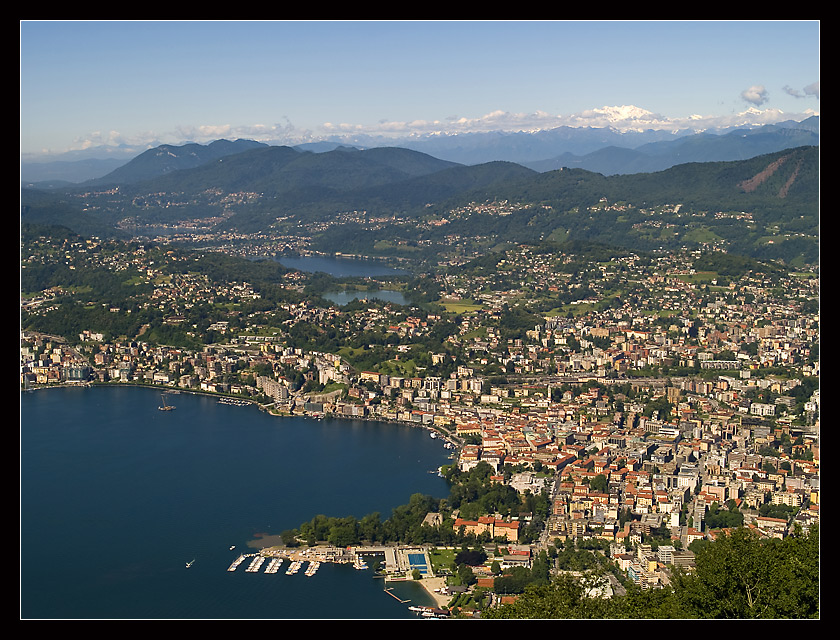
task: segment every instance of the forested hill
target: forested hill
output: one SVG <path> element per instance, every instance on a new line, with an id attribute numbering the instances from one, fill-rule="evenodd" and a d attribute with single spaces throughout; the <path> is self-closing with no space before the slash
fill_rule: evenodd
<path id="1" fill-rule="evenodd" d="M 100 178 L 84 182 L 84 186 L 121 185 L 131 184 L 155 178 L 171 173 L 201 166 L 229 155 L 241 153 L 248 150 L 265 147 L 265 144 L 249 140 L 218 140 L 206 145 L 202 145 L 194 143 L 177 146 L 173 145 L 163 145 L 147 150 L 124 165 Z"/>
<path id="2" fill-rule="evenodd" d="M 801 147 L 741 161 L 682 164 L 660 172 L 613 176 L 608 177 L 581 169 L 562 169 L 530 176 L 514 183 L 495 184 L 485 189 L 462 194 L 462 199 L 474 201 L 503 198 L 512 201 L 549 204 L 558 209 L 595 206 L 603 200 L 613 203 L 624 202 L 636 206 L 654 206 L 679 203 L 689 208 L 728 210 L 768 208 L 784 211 L 795 207 L 800 214 L 815 214 L 818 206 L 819 172 L 818 147 Z"/>
<path id="3" fill-rule="evenodd" d="M 818 261 L 819 250 L 819 150 L 815 147 L 803 147 L 742 161 L 685 164 L 657 173 L 607 177 L 580 169 L 563 169 L 468 192 L 433 209 L 442 216 L 471 202 L 506 202 L 527 205 L 508 216 L 475 215 L 450 218 L 450 224 L 439 228 L 439 233 L 467 233 L 468 228 L 481 228 L 484 234 L 521 241 L 577 239 L 600 242 L 636 250 L 674 249 L 679 246 L 712 247 L 747 256 L 768 259 Z"/>
<path id="4" fill-rule="evenodd" d="M 175 226 L 202 221 L 210 232 L 304 234 L 319 250 L 375 253 L 375 245 L 392 247 L 421 242 L 431 256 L 450 238 L 482 239 L 479 244 L 573 239 L 602 242 L 635 250 L 671 249 L 684 246 L 719 249 L 755 257 L 812 262 L 818 260 L 819 214 L 819 147 L 800 147 L 740 161 L 682 164 L 657 173 L 608 176 L 579 169 L 561 169 L 543 174 L 507 161 L 471 166 L 459 165 L 406 149 L 380 148 L 367 150 L 341 149 L 323 153 L 302 152 L 289 147 L 261 147 L 221 157 L 193 168 L 171 171 L 154 179 L 99 188 L 23 192 L 23 221 L 65 225 L 79 232 L 117 230 L 130 220 L 135 230 L 155 225 Z M 348 211 L 395 221 L 373 225 L 346 219 Z"/>

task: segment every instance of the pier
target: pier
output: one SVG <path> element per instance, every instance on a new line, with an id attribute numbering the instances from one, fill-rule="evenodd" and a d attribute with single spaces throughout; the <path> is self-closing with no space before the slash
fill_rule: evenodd
<path id="1" fill-rule="evenodd" d="M 404 604 L 410 602 L 410 599 L 404 600 L 401 599 L 392 592 L 390 587 L 384 589 L 385 593 L 389 594 L 390 595 L 401 603 Z"/>
<path id="2" fill-rule="evenodd" d="M 311 547 L 302 550 L 274 548 L 265 548 L 256 553 L 239 555 L 228 567 L 228 571 L 235 571 L 247 558 L 251 559 L 246 571 L 252 573 L 259 572 L 263 564 L 268 561 L 265 573 L 277 573 L 284 560 L 288 560 L 290 564 L 285 573 L 290 576 L 296 573 L 307 563 L 306 575 L 312 575 L 323 562 L 351 564 L 358 570 L 365 570 L 369 568 L 364 557 L 372 556 L 381 558 L 386 581 L 406 580 L 409 574 L 417 569 L 424 578 L 434 577 L 429 556 L 426 549 L 422 547 L 381 546 L 338 547 L 328 546 Z"/>
<path id="3" fill-rule="evenodd" d="M 445 578 L 434 578 L 428 553 L 424 547 L 378 546 L 338 547 L 328 545 L 301 549 L 291 549 L 279 547 L 266 547 L 255 553 L 241 554 L 229 565 L 228 571 L 233 572 L 248 559 L 250 560 L 245 570 L 250 573 L 258 573 L 265 563 L 264 574 L 277 574 L 285 560 L 290 561 L 284 575 L 293 576 L 301 572 L 307 577 L 313 577 L 323 562 L 351 565 L 358 570 L 367 570 L 368 566 L 365 561 L 365 556 L 378 556 L 384 560 L 385 584 L 410 580 L 409 574 L 418 569 L 424 579 L 422 585 L 437 603 L 439 608 L 423 606 L 410 606 L 409 609 L 424 617 L 444 618 L 450 616 L 445 607 L 447 599 L 444 595 Z M 384 586 L 383 591 L 403 605 L 411 603 L 410 599 L 403 600 L 392 591 L 393 587 Z M 384 577 L 378 573 L 376 577 Z M 432 587 L 439 584 L 438 588 Z"/>

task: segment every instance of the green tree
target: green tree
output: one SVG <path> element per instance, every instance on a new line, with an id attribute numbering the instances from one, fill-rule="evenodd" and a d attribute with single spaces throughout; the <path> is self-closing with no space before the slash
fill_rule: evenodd
<path id="1" fill-rule="evenodd" d="M 485 619 L 589 619 L 610 617 L 611 604 L 605 599 L 587 597 L 583 583 L 568 575 L 564 574 L 553 579 L 550 584 L 525 586 L 521 596 L 512 603 L 486 610 L 482 615 Z M 494 589 L 500 593 L 495 584 L 503 578 L 497 578 L 494 582 Z"/>
<path id="2" fill-rule="evenodd" d="M 819 613 L 818 599 L 819 567 L 818 532 L 816 527 L 805 536 L 798 532 L 784 540 L 759 540 L 751 530 L 739 527 L 730 535 L 723 533 L 717 540 L 701 549 L 696 557 L 696 569 L 692 576 L 677 572 L 674 584 L 682 607 L 692 617 L 715 618 L 790 618 L 817 617 Z"/>
<path id="3" fill-rule="evenodd" d="M 606 476 L 603 474 L 597 474 L 591 481 L 589 486 L 590 490 L 601 493 L 608 493 L 608 482 Z"/>
<path id="4" fill-rule="evenodd" d="M 459 565 L 457 569 L 457 575 L 459 580 L 462 585 L 469 586 L 476 583 L 477 579 L 471 567 L 465 564 L 463 565 Z"/>
<path id="5" fill-rule="evenodd" d="M 750 529 L 738 528 L 730 535 L 723 535 L 696 548 L 696 570 L 689 572 L 675 568 L 671 586 L 657 589 L 643 589 L 631 584 L 625 594 L 606 598 L 595 596 L 592 588 L 603 579 L 604 568 L 577 566 L 575 570 L 596 569 L 577 579 L 567 572 L 552 579 L 550 584 L 533 583 L 526 569 L 512 570 L 493 580 L 496 593 L 521 593 L 514 603 L 490 609 L 482 614 L 487 618 L 738 618 L 819 618 L 819 534 L 816 526 L 806 534 L 799 529 L 783 540 L 758 538 Z M 571 549 L 565 549 L 561 555 L 570 554 L 568 560 L 572 560 Z"/>

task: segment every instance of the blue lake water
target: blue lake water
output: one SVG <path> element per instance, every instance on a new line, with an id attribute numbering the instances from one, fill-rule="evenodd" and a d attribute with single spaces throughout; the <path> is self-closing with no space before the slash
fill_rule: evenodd
<path id="1" fill-rule="evenodd" d="M 344 305 L 355 299 L 375 299 L 402 305 L 408 304 L 402 292 L 391 290 L 361 291 L 346 290 L 342 291 L 332 292 L 324 294 L 325 298 L 340 305 Z"/>
<path id="2" fill-rule="evenodd" d="M 278 256 L 274 259 L 287 268 L 313 273 L 322 272 L 338 277 L 360 277 L 375 276 L 404 275 L 409 272 L 393 268 L 383 263 L 377 261 L 330 256 L 311 255 L 309 256 Z"/>
<path id="3" fill-rule="evenodd" d="M 360 421 L 274 417 L 255 408 L 221 405 L 213 398 L 189 394 L 168 395 L 176 410 L 159 412 L 160 394 L 150 389 L 113 387 L 41 390 L 21 395 L 21 618 L 32 619 L 398 619 L 416 616 L 385 591 L 382 579 L 348 565 L 323 564 L 315 576 L 255 573 L 226 570 L 240 552 L 254 551 L 246 543 L 296 527 L 316 515 L 360 517 L 378 510 L 384 520 L 414 492 L 444 497 L 449 493 L 444 481 L 431 471 L 448 462 L 448 451 L 425 430 L 403 425 Z M 399 598 L 423 605 L 434 604 L 419 584 L 388 583 Z"/>

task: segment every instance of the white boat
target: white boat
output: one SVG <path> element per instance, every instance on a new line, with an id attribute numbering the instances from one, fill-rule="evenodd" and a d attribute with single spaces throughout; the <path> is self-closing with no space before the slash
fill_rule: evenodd
<path id="1" fill-rule="evenodd" d="M 237 559 L 233 561 L 233 562 L 227 570 L 233 572 L 244 559 L 246 556 L 242 553 Z"/>
<path id="2" fill-rule="evenodd" d="M 253 573 L 258 572 L 261 566 L 264 562 L 266 558 L 263 556 L 259 555 L 254 558 L 250 564 L 246 569 L 246 572 L 251 572 Z"/>
<path id="3" fill-rule="evenodd" d="M 190 568 L 195 561 L 195 559 L 191 561 L 186 563 L 186 568 Z"/>
<path id="4" fill-rule="evenodd" d="M 365 561 L 364 561 L 359 558 L 357 558 L 354 562 L 354 568 L 358 570 L 364 570 L 368 568 L 368 566 Z"/>

